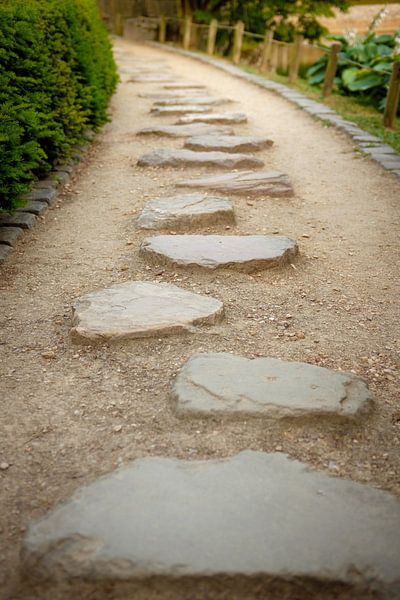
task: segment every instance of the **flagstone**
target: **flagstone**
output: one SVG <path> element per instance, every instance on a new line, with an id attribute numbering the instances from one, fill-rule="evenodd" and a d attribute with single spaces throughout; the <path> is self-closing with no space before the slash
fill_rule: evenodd
<path id="1" fill-rule="evenodd" d="M 274 142 L 270 139 L 265 137 L 251 136 L 229 136 L 203 135 L 190 138 L 185 142 L 184 147 L 196 151 L 210 151 L 233 152 L 250 152 L 259 151 L 271 146 Z"/>
<path id="2" fill-rule="evenodd" d="M 78 300 L 73 307 L 73 313 L 71 334 L 73 338 L 82 341 L 113 341 L 132 338 L 139 338 L 173 334 L 189 331 L 193 325 L 213 324 L 221 320 L 223 313 L 223 304 L 214 298 L 196 294 L 170 284 L 134 281 L 115 285 L 111 287 L 87 294 Z"/>
<path id="3" fill-rule="evenodd" d="M 244 154 L 231 154 L 224 152 L 196 152 L 191 150 L 181 149 L 159 149 L 151 152 L 140 157 L 137 162 L 138 166 L 176 167 L 177 168 L 185 166 L 202 166 L 226 169 L 253 168 L 258 168 L 264 166 L 263 161 L 254 157 Z"/>
<path id="4" fill-rule="evenodd" d="M 197 124 L 185 125 L 157 125 L 144 128 L 138 131 L 136 135 L 157 135 L 163 137 L 172 137 L 176 138 L 183 137 L 188 137 L 205 134 L 216 135 L 233 135 L 234 131 L 231 127 L 225 126 L 211 125 L 203 123 L 195 123 Z"/>
<path id="5" fill-rule="evenodd" d="M 234 213 L 232 205 L 228 198 L 212 196 L 202 193 L 192 193 L 157 199 L 149 202 L 145 206 L 137 222 L 138 227 L 142 229 L 161 229 L 170 227 L 179 230 L 208 225 L 225 224 L 230 224 L 234 223 Z"/>
<path id="6" fill-rule="evenodd" d="M 283 236 L 250 235 L 246 236 L 190 235 L 160 235 L 144 239 L 140 248 L 140 254 L 147 260 L 157 264 L 163 264 L 181 267 L 200 267 L 208 269 L 227 268 L 249 272 L 281 266 L 293 260 L 298 252 L 298 247 L 295 241 Z"/>
<path id="7" fill-rule="evenodd" d="M 210 109 L 208 106 L 194 105 L 181 105 L 177 105 L 165 106 L 153 107 L 150 111 L 153 116 L 167 116 L 183 114 L 189 113 L 208 113 Z"/>
<path id="8" fill-rule="evenodd" d="M 214 124 L 239 124 L 247 122 L 247 117 L 244 113 L 226 112 L 222 112 L 220 113 L 207 113 L 198 115 L 196 114 L 191 114 L 181 117 L 178 120 L 176 124 L 209 123 Z"/>
<path id="9" fill-rule="evenodd" d="M 202 96 L 189 96 L 170 98 L 161 98 L 158 96 L 156 103 L 157 106 L 164 106 L 185 104 L 190 105 L 212 105 L 216 106 L 225 104 L 233 102 L 232 100 L 225 98 L 216 98 L 209 96 Z"/>
<path id="10" fill-rule="evenodd" d="M 229 194 L 229 193 L 247 196 L 270 196 L 274 197 L 289 196 L 293 196 L 294 192 L 287 175 L 274 171 L 243 171 L 217 175 L 212 175 L 195 179 L 185 180 L 177 183 L 176 187 L 195 188 L 203 188 Z"/>
<path id="11" fill-rule="evenodd" d="M 173 386 L 172 394 L 176 413 L 181 416 L 215 416 L 244 418 L 252 416 L 268 419 L 330 417 L 342 419 L 354 419 L 363 415 L 370 409 L 372 401 L 367 383 L 356 375 L 299 362 L 289 362 L 267 357 L 251 359 L 226 353 L 208 353 L 193 355 L 179 372 Z"/>

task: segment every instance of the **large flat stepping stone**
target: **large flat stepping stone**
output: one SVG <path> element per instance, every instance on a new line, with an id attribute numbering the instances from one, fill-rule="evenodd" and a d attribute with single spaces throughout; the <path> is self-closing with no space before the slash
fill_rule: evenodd
<path id="1" fill-rule="evenodd" d="M 233 102 L 232 100 L 225 98 L 216 98 L 209 96 L 190 96 L 176 97 L 174 98 L 162 98 L 158 97 L 156 103 L 157 106 L 165 106 L 185 104 L 186 105 L 198 105 L 217 106 Z"/>
<path id="2" fill-rule="evenodd" d="M 361 484 L 327 475 L 281 453 L 269 454 L 247 450 L 227 459 L 185 461 L 171 458 L 149 457 L 136 460 L 76 492 L 72 498 L 30 526 L 23 543 L 22 566 L 25 576 L 60 586 L 76 581 L 92 584 L 142 581 L 159 576 L 175 579 L 189 577 L 211 579 L 229 578 L 224 585 L 246 577 L 262 579 L 265 592 L 272 579 L 275 589 L 278 582 L 293 581 L 296 591 L 308 581 L 320 582 L 324 587 L 337 583 L 353 586 L 358 598 L 372 598 L 372 592 L 381 593 L 380 598 L 400 598 L 400 500 L 389 493 Z"/>
<path id="3" fill-rule="evenodd" d="M 219 191 L 223 193 L 228 193 L 249 196 L 263 196 L 280 197 L 293 196 L 294 192 L 287 175 L 273 171 L 248 171 L 246 172 L 230 173 L 219 175 L 214 175 L 193 179 L 183 181 L 176 184 L 177 187 L 195 188 L 201 188 Z"/>
<path id="4" fill-rule="evenodd" d="M 138 166 L 167 167 L 171 167 L 200 166 L 227 169 L 250 168 L 258 168 L 265 165 L 261 160 L 246 154 L 229 154 L 225 152 L 196 152 L 191 150 L 181 149 L 159 149 L 151 152 L 140 157 L 137 162 Z"/>
<path id="5" fill-rule="evenodd" d="M 176 78 L 172 78 L 171 75 L 165 74 L 141 74 L 143 75 L 138 75 L 131 77 L 129 81 L 133 83 L 161 83 L 159 82 L 166 83 L 173 83 Z"/>
<path id="6" fill-rule="evenodd" d="M 253 136 L 227 136 L 203 135 L 190 138 L 185 142 L 184 147 L 191 150 L 198 151 L 242 152 L 249 152 L 260 151 L 268 147 L 272 146 L 273 142 L 271 139 L 263 137 Z"/>
<path id="7" fill-rule="evenodd" d="M 198 89 L 205 90 L 206 86 L 202 84 L 199 84 L 191 82 L 174 82 L 172 83 L 168 83 L 164 85 L 164 89 L 171 90 L 177 90 Z"/>
<path id="8" fill-rule="evenodd" d="M 268 419 L 330 417 L 345 419 L 353 419 L 365 412 L 371 406 L 371 396 L 366 382 L 357 376 L 304 363 L 284 361 L 272 358 L 262 358 L 250 359 L 225 353 L 195 354 L 183 367 L 176 378 L 173 388 L 174 405 L 178 416 L 215 416 L 244 418 L 254 416 Z"/>
<path id="9" fill-rule="evenodd" d="M 196 114 L 191 114 L 181 117 L 177 122 L 177 124 L 205 123 L 218 124 L 239 124 L 247 122 L 247 117 L 244 113 L 227 112 L 223 113 L 207 113 L 198 115 Z"/>
<path id="10" fill-rule="evenodd" d="M 266 269 L 280 266 L 292 260 L 298 252 L 298 247 L 295 241 L 283 236 L 266 236 L 262 235 L 246 236 L 192 235 L 161 235 L 144 239 L 140 249 L 140 254 L 146 259 L 157 263 L 185 267 L 201 267 L 209 269 L 224 268 L 230 268 L 248 272 L 260 269 Z"/>
<path id="11" fill-rule="evenodd" d="M 162 101 L 166 99 L 171 100 L 185 100 L 190 98 L 197 99 L 197 97 L 204 97 L 205 92 L 201 90 L 163 90 L 164 91 L 148 92 L 139 93 L 138 96 L 142 98 L 146 98 L 153 99 L 157 101 Z"/>
<path id="12" fill-rule="evenodd" d="M 138 131 L 136 135 L 157 135 L 163 137 L 171 137 L 176 138 L 207 134 L 212 135 L 233 135 L 234 131 L 232 127 L 214 125 L 210 125 L 203 123 L 195 123 L 197 124 L 185 125 L 157 125 L 144 128 Z"/>
<path id="13" fill-rule="evenodd" d="M 165 106 L 153 107 L 150 111 L 153 116 L 167 116 L 183 114 L 189 113 L 208 113 L 210 109 L 208 106 L 194 105 L 177 105 Z"/>
<path id="14" fill-rule="evenodd" d="M 153 283 L 136 281 L 118 284 L 106 289 L 90 293 L 80 299 L 74 304 L 71 334 L 74 338 L 93 341 L 112 341 L 131 338 L 139 338 L 172 334 L 190 331 L 192 325 L 213 324 L 221 320 L 223 315 L 223 304 L 219 300 L 193 293 L 166 283 Z"/>
<path id="15" fill-rule="evenodd" d="M 228 198 L 221 197 L 209 196 L 203 193 L 193 193 L 158 199 L 148 202 L 145 206 L 137 222 L 138 227 L 142 229 L 161 229 L 169 227 L 176 229 L 185 229 L 202 225 L 229 224 L 234 223 L 234 211 L 231 203 Z"/>

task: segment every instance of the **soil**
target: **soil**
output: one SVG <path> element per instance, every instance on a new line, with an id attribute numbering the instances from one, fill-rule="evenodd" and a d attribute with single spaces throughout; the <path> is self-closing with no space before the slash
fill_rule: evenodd
<path id="1" fill-rule="evenodd" d="M 177 76 L 206 85 L 211 95 L 235 99 L 229 110 L 248 113 L 249 124 L 235 126 L 236 134 L 269 136 L 275 145 L 256 154 L 272 169 L 288 173 L 295 190 L 295 198 L 265 199 L 232 197 L 238 225 L 197 229 L 192 233 L 279 234 L 298 240 L 301 254 L 290 267 L 250 274 L 226 270 L 206 272 L 147 266 L 137 253 L 142 239 L 150 234 L 135 228 L 135 222 L 146 200 L 174 194 L 174 181 L 213 172 L 207 168 L 161 169 L 136 167 L 139 156 L 154 149 L 183 147 L 184 140 L 134 136 L 138 129 L 155 124 L 174 123 L 174 117 L 152 117 L 149 112 L 152 101 L 138 94 L 162 89 L 158 83 L 129 83 L 125 72 L 111 105 L 112 121 L 97 135 L 86 158 L 63 189 L 58 202 L 23 239 L 2 269 L 0 352 L 1 385 L 0 490 L 0 598 L 26 598 L 19 571 L 21 541 L 27 526 L 83 485 L 138 457 L 157 455 L 194 459 L 230 456 L 244 449 L 284 452 L 320 470 L 400 494 L 400 411 L 396 381 L 399 363 L 398 295 L 399 180 L 356 152 L 348 138 L 308 116 L 278 96 L 205 65 L 149 47 L 118 41 L 115 49 L 123 66 L 137 59 L 148 65 L 163 58 Z M 360 374 L 368 381 L 375 398 L 375 411 L 360 423 L 346 426 L 330 421 L 270 423 L 255 419 L 245 421 L 179 420 L 170 409 L 171 378 L 192 354 L 203 351 L 228 351 L 248 357 L 267 356 L 296 360 Z M 214 296 L 225 303 L 225 319 L 220 325 L 199 328 L 196 333 L 110 345 L 78 346 L 69 337 L 72 303 L 81 295 L 122 281 L 137 280 L 172 282 L 188 290 Z"/>

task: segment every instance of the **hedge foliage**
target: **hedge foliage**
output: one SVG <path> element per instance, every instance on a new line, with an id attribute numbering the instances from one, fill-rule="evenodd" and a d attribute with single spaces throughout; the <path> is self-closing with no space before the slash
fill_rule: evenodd
<path id="1" fill-rule="evenodd" d="M 99 16 L 95 0 L 1 0 L 0 5 L 0 210 L 11 210 L 20 204 L 21 194 L 29 189 L 31 181 L 49 171 L 53 163 L 67 157 L 72 147 L 83 140 L 83 132 L 89 128 L 98 129 L 107 119 L 107 107 L 109 99 L 115 88 L 117 80 L 116 70 L 108 37 Z"/>

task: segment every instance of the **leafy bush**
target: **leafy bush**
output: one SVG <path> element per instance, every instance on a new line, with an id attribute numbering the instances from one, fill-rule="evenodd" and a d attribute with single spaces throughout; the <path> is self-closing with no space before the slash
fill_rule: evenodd
<path id="1" fill-rule="evenodd" d="M 2 0 L 0 7 L 0 210 L 10 210 L 19 205 L 22 193 L 28 189 L 31 181 L 49 171 L 55 161 L 66 158 L 74 145 L 82 141 L 83 132 L 89 128 L 98 129 L 107 119 L 107 104 L 117 82 L 116 70 L 107 34 L 99 17 L 95 0 Z"/>
<path id="2" fill-rule="evenodd" d="M 345 95 L 354 95 L 364 102 L 372 105 L 380 110 L 384 110 L 388 86 L 394 61 L 400 60 L 400 52 L 396 35 L 376 35 L 370 32 L 361 38 L 347 38 L 343 36 L 331 36 L 331 38 L 340 42 L 342 46 L 338 61 L 338 67 L 335 82 L 340 92 Z M 308 82 L 313 85 L 317 85 L 323 82 L 327 63 L 326 54 L 310 67 L 307 72 Z"/>

